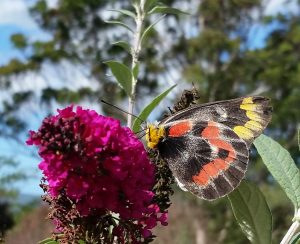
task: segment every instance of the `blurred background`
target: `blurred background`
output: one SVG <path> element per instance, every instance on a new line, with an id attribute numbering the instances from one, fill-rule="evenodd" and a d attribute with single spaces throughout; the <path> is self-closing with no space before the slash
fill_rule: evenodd
<path id="1" fill-rule="evenodd" d="M 5 243 L 34 243 L 49 236 L 52 230 L 52 224 L 47 220 L 47 206 L 41 203 L 39 183 L 41 175 L 37 168 L 39 161 L 36 149 L 27 147 L 25 143 L 29 129 L 36 130 L 44 117 L 71 103 L 94 109 L 101 113 L 119 118 L 125 123 L 126 116 L 100 103 L 100 98 L 126 109 L 127 105 L 126 95 L 118 86 L 103 61 L 117 59 L 129 65 L 131 56 L 122 49 L 110 44 L 120 40 L 131 40 L 128 32 L 120 27 L 105 23 L 106 20 L 117 19 L 132 25 L 132 21 L 107 10 L 114 9 L 131 9 L 130 1 L 117 0 L 0 0 L 0 240 L 5 235 Z M 184 89 L 190 89 L 194 83 L 200 94 L 200 102 L 228 99 L 251 94 L 271 97 L 274 110 L 273 120 L 265 133 L 281 143 L 290 152 L 299 167 L 300 157 L 297 142 L 297 127 L 300 121 L 300 0 L 164 0 L 160 2 L 190 13 L 182 16 L 167 15 L 156 27 L 144 45 L 141 56 L 141 64 L 137 95 L 136 114 L 155 96 L 172 85 L 179 84 L 150 117 L 150 121 L 157 119 L 178 99 Z M 158 227 L 155 233 L 157 237 L 155 243 L 195 243 L 199 244 L 224 243 L 249 243 L 234 220 L 229 201 L 225 198 L 212 202 L 205 202 L 174 187 L 173 203 L 170 210 L 168 227 Z M 293 214 L 292 205 L 267 170 L 253 149 L 247 178 L 257 183 L 264 194 L 273 214 L 273 241 L 278 244 L 290 225 Z M 154 21 L 158 16 L 152 15 L 149 21 Z"/>

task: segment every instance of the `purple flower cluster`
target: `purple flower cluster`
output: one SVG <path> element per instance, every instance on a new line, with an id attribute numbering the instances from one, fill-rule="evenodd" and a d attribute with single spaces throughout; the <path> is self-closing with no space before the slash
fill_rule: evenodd
<path id="1" fill-rule="evenodd" d="M 145 239 L 152 234 L 150 230 L 160 222 L 165 226 L 167 218 L 167 213 L 161 213 L 157 204 L 153 202 L 154 193 L 151 191 L 154 185 L 155 167 L 149 160 L 143 145 L 129 128 L 121 126 L 119 121 L 112 118 L 102 116 L 91 110 L 85 110 L 78 106 L 74 112 L 73 105 L 62 110 L 58 110 L 58 115 L 45 118 L 41 126 L 37 132 L 31 131 L 27 144 L 39 146 L 39 155 L 44 159 L 39 165 L 48 183 L 49 194 L 53 197 L 58 197 L 62 192 L 72 201 L 82 216 L 88 216 L 97 213 L 105 214 L 114 212 L 123 220 L 132 220 L 138 227 Z M 120 236 L 124 229 L 119 225 L 114 228 L 113 233 Z"/>

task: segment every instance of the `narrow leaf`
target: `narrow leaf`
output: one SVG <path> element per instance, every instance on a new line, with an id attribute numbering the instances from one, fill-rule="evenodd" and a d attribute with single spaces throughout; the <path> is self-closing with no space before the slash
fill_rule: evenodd
<path id="1" fill-rule="evenodd" d="M 184 14 L 188 15 L 189 13 L 179 10 L 179 9 L 166 6 L 155 6 L 155 7 L 151 9 L 148 13 L 149 15 L 152 14 L 158 13 L 163 14 L 172 14 L 177 15 Z"/>
<path id="2" fill-rule="evenodd" d="M 153 28 L 159 21 L 163 19 L 166 15 L 164 15 L 162 16 L 156 20 L 156 21 L 146 28 L 142 35 L 141 40 L 141 44 L 143 41 Z"/>
<path id="3" fill-rule="evenodd" d="M 131 54 L 131 48 L 129 43 L 125 41 L 119 41 L 114 43 L 111 45 L 119 46 L 121 47 L 130 54 Z"/>
<path id="4" fill-rule="evenodd" d="M 158 1 L 159 0 L 146 0 L 145 2 L 144 9 L 146 12 L 154 6 Z"/>
<path id="5" fill-rule="evenodd" d="M 293 203 L 296 209 L 300 209 L 300 173 L 291 156 L 287 150 L 285 149 L 278 143 L 272 139 L 264 135 L 260 135 L 254 142 L 254 144 L 264 163 L 277 182 L 278 182 Z"/>
<path id="6" fill-rule="evenodd" d="M 271 243 L 272 221 L 272 217 L 271 213 L 264 196 L 261 192 L 258 187 L 251 183 L 244 181 L 242 181 L 239 187 L 231 193 L 228 196 L 235 217 L 242 230 L 251 243 L 260 244 L 267 244 Z"/>
<path id="7" fill-rule="evenodd" d="M 129 27 L 129 26 L 122 22 L 118 21 L 110 20 L 112 21 L 104 21 L 109 24 L 114 24 L 119 25 L 126 28 L 127 29 L 133 33 L 135 32 Z"/>
<path id="8" fill-rule="evenodd" d="M 141 120 L 145 120 L 147 119 L 149 115 L 153 110 L 168 94 L 176 85 L 173 85 L 173 86 L 166 90 L 162 93 L 153 99 L 142 111 L 138 116 Z M 140 120 L 136 119 L 135 118 L 133 125 L 133 130 L 134 132 L 138 132 L 140 128 L 141 122 Z"/>
<path id="9" fill-rule="evenodd" d="M 120 9 L 113 9 L 108 11 L 116 12 L 126 15 L 130 17 L 135 18 L 136 16 L 134 13 L 128 10 Z"/>
<path id="10" fill-rule="evenodd" d="M 51 238 L 48 238 L 43 240 L 39 242 L 37 243 L 39 244 L 58 244 L 58 242 L 57 242 Z"/>
<path id="11" fill-rule="evenodd" d="M 105 63 L 110 67 L 111 71 L 119 83 L 122 88 L 124 89 L 128 96 L 131 96 L 132 82 L 132 73 L 130 69 L 125 65 L 119 62 L 115 61 L 106 61 L 108 62 L 103 62 Z"/>
<path id="12" fill-rule="evenodd" d="M 296 233 L 294 237 L 292 239 L 290 243 L 291 244 L 300 244 L 300 232 Z"/>

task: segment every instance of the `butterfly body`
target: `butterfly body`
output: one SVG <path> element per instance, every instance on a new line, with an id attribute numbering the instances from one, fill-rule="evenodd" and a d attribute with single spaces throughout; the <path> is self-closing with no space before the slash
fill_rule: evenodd
<path id="1" fill-rule="evenodd" d="M 201 198 L 209 200 L 213 200 L 226 195 L 238 186 L 245 174 L 247 168 L 249 157 L 249 149 L 254 139 L 260 135 L 271 119 L 271 108 L 269 105 L 269 99 L 263 97 L 255 96 L 203 104 L 193 106 L 178 112 L 167 118 L 156 125 L 149 123 L 146 138 L 149 147 L 157 149 L 160 155 L 168 164 L 176 180 L 181 188 L 189 191 Z"/>

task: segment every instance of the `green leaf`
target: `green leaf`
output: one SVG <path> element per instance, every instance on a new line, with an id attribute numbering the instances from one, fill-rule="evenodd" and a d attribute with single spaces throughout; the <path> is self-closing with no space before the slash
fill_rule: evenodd
<path id="1" fill-rule="evenodd" d="M 156 20 L 156 21 L 146 28 L 142 35 L 141 40 L 141 44 L 143 41 L 150 32 L 159 21 L 163 19 L 166 15 L 164 15 L 162 16 Z"/>
<path id="2" fill-rule="evenodd" d="M 149 9 L 151 9 L 156 3 L 157 5 L 158 0 L 146 0 L 145 2 L 144 9 L 146 13 Z"/>
<path id="3" fill-rule="evenodd" d="M 245 181 L 242 181 L 239 187 L 231 193 L 228 196 L 235 217 L 242 230 L 251 243 L 260 244 L 267 244 L 271 243 L 272 221 L 272 217 L 271 213 L 264 196 L 256 185 Z"/>
<path id="4" fill-rule="evenodd" d="M 120 9 L 113 9 L 108 11 L 116 12 L 126 15 L 130 17 L 135 18 L 136 17 L 135 13 L 132 12 L 128 10 Z"/>
<path id="5" fill-rule="evenodd" d="M 176 85 L 173 85 L 173 86 L 166 90 L 162 93 L 153 99 L 142 111 L 138 116 L 141 120 L 145 120 L 147 119 L 149 115 L 153 110 L 168 94 Z M 133 130 L 134 132 L 138 132 L 140 128 L 141 122 L 140 120 L 136 119 L 135 118 L 133 125 Z"/>
<path id="6" fill-rule="evenodd" d="M 254 144 L 264 163 L 277 182 L 278 182 L 293 203 L 296 209 L 300 209 L 300 174 L 299 170 L 295 164 L 288 151 L 285 149 L 278 143 L 272 139 L 264 135 L 260 135 L 254 142 Z"/>
<path id="7" fill-rule="evenodd" d="M 177 15 L 184 14 L 188 15 L 189 13 L 179 10 L 179 9 L 166 6 L 155 6 L 155 7 L 151 9 L 148 13 L 149 15 L 152 14 L 158 13 L 163 14 L 172 14 Z"/>
<path id="8" fill-rule="evenodd" d="M 131 48 L 129 43 L 125 41 L 119 41 L 114 43 L 111 45 L 119 46 L 121 47 L 130 54 L 131 54 Z"/>
<path id="9" fill-rule="evenodd" d="M 300 232 L 296 233 L 294 237 L 292 239 L 290 243 L 291 244 L 300 244 Z"/>
<path id="10" fill-rule="evenodd" d="M 43 240 L 39 242 L 37 243 L 39 244 L 57 244 L 59 243 L 51 238 L 48 238 Z"/>
<path id="11" fill-rule="evenodd" d="M 139 78 L 138 77 L 139 69 L 139 64 L 138 63 L 133 67 L 132 72 L 132 73 L 135 79 Z"/>
<path id="12" fill-rule="evenodd" d="M 113 61 L 107 61 L 103 63 L 107 64 L 110 67 L 111 71 L 119 83 L 122 88 L 124 89 L 128 96 L 131 96 L 132 84 L 132 73 L 130 69 L 125 65 L 119 62 L 115 61 L 111 60 Z"/>
<path id="13" fill-rule="evenodd" d="M 126 28 L 127 29 L 133 33 L 135 32 L 129 27 L 129 26 L 122 22 L 118 21 L 111 20 L 109 21 L 104 21 L 109 24 L 114 24 L 119 25 Z"/>
<path id="14" fill-rule="evenodd" d="M 300 124 L 298 124 L 298 142 L 299 152 L 300 150 Z"/>

